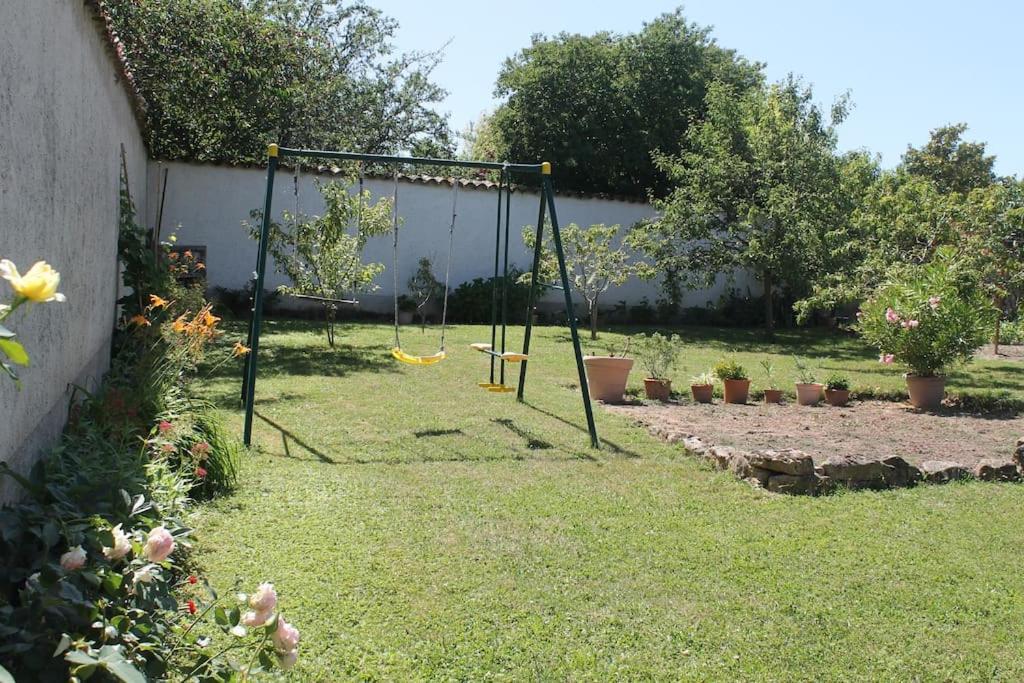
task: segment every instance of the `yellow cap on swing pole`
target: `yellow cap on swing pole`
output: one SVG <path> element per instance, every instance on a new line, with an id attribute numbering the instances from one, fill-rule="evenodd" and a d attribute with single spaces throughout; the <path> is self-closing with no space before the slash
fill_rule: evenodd
<path id="1" fill-rule="evenodd" d="M 274 143 L 268 145 L 267 151 L 268 157 L 278 157 L 279 149 L 278 145 Z"/>
<path id="2" fill-rule="evenodd" d="M 541 163 L 541 175 L 551 175 L 551 163 L 546 161 Z"/>

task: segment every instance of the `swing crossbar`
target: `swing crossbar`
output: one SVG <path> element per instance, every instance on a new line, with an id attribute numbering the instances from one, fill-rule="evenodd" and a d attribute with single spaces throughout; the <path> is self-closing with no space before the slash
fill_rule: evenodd
<path id="1" fill-rule="evenodd" d="M 547 167 L 543 164 L 529 164 L 477 161 L 469 161 L 420 157 L 367 154 L 348 152 L 277 147 L 277 154 L 281 156 L 304 157 L 355 161 L 360 161 L 369 163 L 392 164 L 428 165 L 446 167 L 503 170 L 520 173 L 543 174 Z"/>
<path id="2" fill-rule="evenodd" d="M 316 301 L 326 303 L 330 303 L 350 305 L 359 305 L 359 300 L 349 299 L 339 299 L 315 296 L 311 295 L 293 294 L 292 297 L 296 298 Z"/>

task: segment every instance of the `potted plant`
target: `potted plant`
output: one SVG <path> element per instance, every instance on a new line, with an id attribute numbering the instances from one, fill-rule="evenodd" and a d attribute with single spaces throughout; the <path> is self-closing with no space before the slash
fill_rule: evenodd
<path id="1" fill-rule="evenodd" d="M 694 401 L 698 403 L 711 403 L 713 398 L 714 384 L 714 375 L 709 371 L 691 378 L 691 393 Z"/>
<path id="2" fill-rule="evenodd" d="M 906 381 L 911 404 L 917 409 L 936 410 L 945 394 L 945 371 L 957 364 L 970 361 L 976 351 L 986 342 L 997 313 L 968 264 L 951 249 L 945 247 L 938 250 L 931 262 L 921 265 L 901 265 L 891 271 L 888 278 L 862 306 L 855 329 L 880 352 L 879 361 L 885 364 L 898 362 L 907 368 Z"/>
<path id="3" fill-rule="evenodd" d="M 850 393 L 849 388 L 850 384 L 847 378 L 838 374 L 832 374 L 826 379 L 824 392 L 826 400 L 831 406 L 841 407 L 848 404 Z"/>
<path id="4" fill-rule="evenodd" d="M 793 357 L 796 368 L 799 381 L 796 384 L 797 401 L 799 405 L 808 406 L 816 405 L 821 401 L 823 390 L 823 385 L 816 382 L 814 373 L 810 369 L 798 356 Z"/>
<path id="5" fill-rule="evenodd" d="M 417 302 L 408 296 L 403 294 L 398 297 L 398 323 L 404 325 L 413 323 L 414 315 L 417 309 Z"/>
<path id="6" fill-rule="evenodd" d="M 760 363 L 765 373 L 765 381 L 766 387 L 764 390 L 764 400 L 766 404 L 777 404 L 781 403 L 782 395 L 782 391 L 776 387 L 774 380 L 774 365 L 767 359 L 763 359 Z"/>
<path id="7" fill-rule="evenodd" d="M 609 349 L 608 355 L 587 355 L 583 358 L 587 376 L 588 387 L 592 400 L 599 400 L 609 403 L 622 403 L 629 374 L 634 363 L 633 358 L 626 358 L 631 340 L 627 338 L 626 344 L 621 354 L 617 353 L 614 347 Z"/>
<path id="8" fill-rule="evenodd" d="M 749 397 L 750 380 L 744 367 L 734 360 L 722 359 L 714 368 L 714 373 L 723 383 L 724 402 L 735 404 L 745 404 Z"/>
<path id="9" fill-rule="evenodd" d="M 663 401 L 667 401 L 671 393 L 671 381 L 667 376 L 670 370 L 674 368 L 680 352 L 679 346 L 681 341 L 678 335 L 673 334 L 667 337 L 659 333 L 648 335 L 638 335 L 634 340 L 635 355 L 648 374 L 644 381 L 645 393 L 648 399 Z"/>

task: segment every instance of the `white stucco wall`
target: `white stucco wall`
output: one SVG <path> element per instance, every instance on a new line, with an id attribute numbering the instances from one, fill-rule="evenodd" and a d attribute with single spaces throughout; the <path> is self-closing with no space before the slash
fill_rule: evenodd
<path id="1" fill-rule="evenodd" d="M 46 260 L 61 272 L 67 303 L 41 305 L 17 311 L 6 323 L 16 331 L 32 357 L 32 367 L 22 369 L 23 388 L 19 393 L 10 381 L 0 378 L 0 459 L 24 471 L 41 452 L 56 441 L 65 423 L 71 384 L 93 389 L 108 365 L 118 285 L 116 256 L 120 146 L 124 143 L 135 201 L 144 216 L 146 154 L 128 94 L 118 80 L 116 64 L 90 10 L 79 0 L 3 0 L 0 4 L 0 21 L 5 37 L 0 64 L 0 150 L 6 162 L 0 166 L 0 258 L 9 258 L 23 270 L 38 260 Z M 12 484 L 0 479 L 0 502 L 15 493 Z M 0 284 L 4 298 L 10 293 L 4 282 Z"/>
<path id="2" fill-rule="evenodd" d="M 255 267 L 256 245 L 242 225 L 252 209 L 263 206 L 266 172 L 254 168 L 164 162 L 151 164 L 149 176 L 150 224 L 155 223 L 163 170 L 169 171 L 163 214 L 163 235 L 175 230 L 179 243 L 206 248 L 208 285 L 237 289 L 245 287 Z M 399 212 L 404 221 L 400 236 L 399 276 L 400 290 L 414 271 L 421 256 L 431 257 L 437 279 L 443 279 L 451 212 L 451 186 L 403 181 L 399 185 Z M 497 198 L 496 188 L 460 187 L 450 283 L 453 289 L 464 281 L 492 275 Z M 621 224 L 624 228 L 655 214 L 653 207 L 644 203 L 558 195 L 555 201 L 560 225 Z M 523 225 L 536 225 L 540 195 L 532 191 L 514 192 L 511 203 L 510 262 L 526 270 L 533 256 L 520 239 Z M 391 235 L 370 239 L 364 258 L 386 264 L 376 293 L 358 295 L 364 310 L 390 311 L 393 288 Z M 633 305 L 646 296 L 652 305 L 659 296 L 656 283 L 633 279 L 606 292 L 601 305 L 610 307 L 622 299 Z M 279 219 L 283 210 L 295 211 L 294 173 L 285 168 L 276 175 L 272 214 Z M 329 180 L 331 176 L 300 175 L 298 200 L 300 212 L 315 215 L 323 212 L 324 203 L 313 182 Z M 724 277 L 712 289 L 687 292 L 685 306 L 700 306 L 716 301 L 727 286 Z M 376 197 L 391 195 L 395 184 L 389 179 L 367 179 L 365 187 Z M 285 279 L 268 268 L 268 289 L 285 283 Z M 558 305 L 560 292 L 548 292 L 545 301 L 550 305 Z"/>

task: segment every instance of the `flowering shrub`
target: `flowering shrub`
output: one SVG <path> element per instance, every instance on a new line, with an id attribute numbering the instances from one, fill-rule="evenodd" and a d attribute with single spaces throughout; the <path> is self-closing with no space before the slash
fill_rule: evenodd
<path id="1" fill-rule="evenodd" d="M 0 264 L 0 278 L 7 280 L 13 292 L 13 297 L 8 304 L 0 303 L 0 351 L 7 359 L 0 359 L 0 369 L 20 387 L 20 381 L 13 365 L 28 366 L 30 357 L 21 343 L 17 341 L 15 333 L 2 324 L 14 311 L 23 305 L 34 303 L 63 302 L 66 297 L 57 291 L 60 280 L 60 274 L 44 261 L 36 262 L 25 275 L 20 274 L 14 263 L 7 259 L 1 259 Z"/>
<path id="2" fill-rule="evenodd" d="M 907 367 L 911 374 L 923 377 L 938 376 L 955 364 L 968 361 L 977 349 L 986 342 L 988 333 L 994 323 L 996 311 L 972 272 L 950 250 L 941 249 L 930 264 L 898 267 L 861 308 L 855 329 L 880 352 L 879 361 L 886 364 L 897 362 Z"/>

